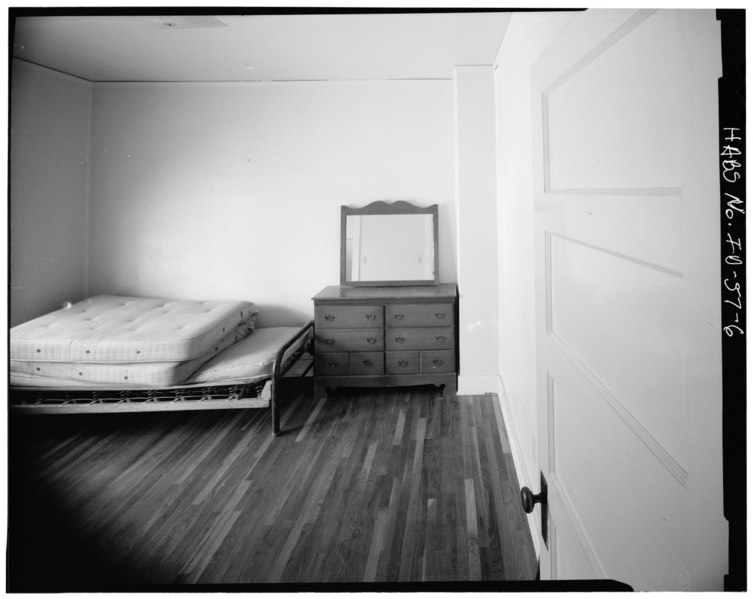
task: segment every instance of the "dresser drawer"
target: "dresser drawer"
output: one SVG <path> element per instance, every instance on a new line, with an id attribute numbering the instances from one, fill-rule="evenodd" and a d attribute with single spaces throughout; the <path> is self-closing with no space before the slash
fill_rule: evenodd
<path id="1" fill-rule="evenodd" d="M 386 370 L 387 374 L 416 374 L 420 372 L 419 351 L 390 351 L 385 354 L 386 358 Z"/>
<path id="2" fill-rule="evenodd" d="M 331 353 L 316 354 L 315 361 L 315 372 L 316 376 L 348 375 L 350 371 L 350 354 L 342 352 L 333 352 Z"/>
<path id="3" fill-rule="evenodd" d="M 446 373 L 455 371 L 455 355 L 454 350 L 440 350 L 436 351 L 422 351 L 420 357 L 421 373 L 425 374 L 432 373 Z"/>
<path id="4" fill-rule="evenodd" d="M 417 327 L 413 328 L 389 328 L 385 334 L 385 346 L 387 350 L 401 350 L 452 349 L 454 346 L 454 329 L 451 327 Z"/>
<path id="5" fill-rule="evenodd" d="M 384 323 L 383 314 L 383 306 L 379 305 L 348 305 L 344 306 L 334 305 L 317 305 L 315 308 L 315 326 L 318 328 L 382 328 Z"/>
<path id="6" fill-rule="evenodd" d="M 454 312 L 452 304 L 394 304 L 385 306 L 385 314 L 384 318 L 386 327 L 403 327 L 446 326 L 450 327 L 454 325 Z"/>
<path id="7" fill-rule="evenodd" d="M 350 354 L 350 374 L 355 375 L 379 375 L 384 374 L 384 354 L 380 352 L 357 352 Z"/>
<path id="8" fill-rule="evenodd" d="M 382 351 L 384 348 L 384 337 L 382 329 L 316 329 L 315 334 L 316 352 L 365 351 Z"/>

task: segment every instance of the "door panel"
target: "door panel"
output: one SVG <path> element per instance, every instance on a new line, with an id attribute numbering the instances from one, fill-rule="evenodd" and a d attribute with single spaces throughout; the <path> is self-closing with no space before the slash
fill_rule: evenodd
<path id="1" fill-rule="evenodd" d="M 656 456 L 647 451 L 628 425 L 594 392 L 585 385 L 580 385 L 575 373 L 563 372 L 561 378 L 552 377 L 550 408 L 554 449 L 551 453 L 550 472 L 554 489 L 561 498 L 565 518 L 581 531 L 581 545 L 585 555 L 591 554 L 598 570 L 617 580 L 624 581 L 633 580 L 643 572 L 652 570 L 657 563 L 663 564 L 655 573 L 654 588 L 690 589 L 690 579 L 687 569 L 666 539 L 666 532 L 682 532 L 670 525 L 678 520 L 678 507 L 667 500 L 679 483 L 668 476 L 666 469 L 660 466 Z M 631 472 L 632 466 L 638 462 L 636 455 L 644 465 L 639 472 Z M 611 519 L 606 527 L 603 521 L 606 513 Z M 662 497 L 655 499 L 649 490 Z M 556 509 L 552 515 L 553 520 L 558 516 Z M 598 427 L 590 426 L 597 421 Z"/>
<path id="2" fill-rule="evenodd" d="M 598 382 L 635 420 L 650 429 L 650 433 L 678 462 L 685 463 L 685 426 L 676 426 L 683 413 L 684 398 L 673 391 L 677 382 L 685 379 L 683 351 L 682 323 L 676 310 L 675 299 L 680 292 L 681 281 L 678 275 L 657 269 L 642 263 L 559 237 L 553 237 L 550 242 L 551 262 L 551 334 L 560 345 L 564 345 Z M 650 288 L 651 294 L 641 293 Z"/>
<path id="3" fill-rule="evenodd" d="M 552 528 L 550 548 L 552 554 L 557 556 L 557 560 L 553 560 L 556 565 L 556 569 L 552 577 L 558 580 L 591 579 L 604 578 L 603 572 L 589 560 L 588 556 L 580 542 L 573 527 L 565 525 L 561 528 L 556 526 Z M 558 518 L 558 521 L 568 522 L 566 518 Z"/>
<path id="4" fill-rule="evenodd" d="M 721 448 L 721 354 L 720 349 L 718 183 L 715 152 L 716 80 L 720 73 L 718 24 L 712 11 L 595 11 L 577 14 L 535 65 L 532 73 L 534 121 L 534 179 L 536 227 L 537 370 L 540 466 L 547 480 L 551 537 L 549 548 L 542 543 L 542 578 L 613 578 L 641 590 L 721 590 L 726 562 L 726 526 L 722 513 Z"/>
<path id="5" fill-rule="evenodd" d="M 618 195 L 616 190 L 600 194 L 582 192 L 566 194 L 551 191 L 540 198 L 539 211 L 556 213 L 559 235 L 564 238 L 577 241 L 659 269 L 680 273 L 683 267 L 683 249 L 682 226 L 683 206 L 680 194 L 666 195 L 638 192 L 633 195 Z M 637 215 L 641 216 L 640 244 L 636 245 L 636 232 L 623 224 Z"/>
<path id="6" fill-rule="evenodd" d="M 680 47 L 680 32 L 674 25 L 671 11 L 639 15 L 613 38 L 608 38 L 553 82 L 545 92 L 545 116 L 548 127 L 549 190 L 652 188 L 667 188 L 680 186 L 681 124 L 686 119 L 677 66 Z M 620 106 L 620 119 L 614 119 L 614 106 Z M 658 112 L 663 115 L 659 123 L 653 118 Z M 589 89 L 588 95 L 581 94 L 583 89 Z M 620 144 L 608 143 L 619 138 Z"/>

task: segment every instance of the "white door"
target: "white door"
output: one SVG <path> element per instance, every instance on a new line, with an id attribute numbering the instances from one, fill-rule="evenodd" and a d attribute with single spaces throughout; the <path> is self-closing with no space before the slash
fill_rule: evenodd
<path id="1" fill-rule="evenodd" d="M 713 11 L 670 11 L 595 10 L 576 15 L 533 67 L 536 238 L 537 360 L 539 461 L 548 486 L 549 543 L 541 543 L 542 579 L 615 579 L 641 590 L 721 589 L 727 569 L 727 529 L 722 502 L 722 417 L 717 120 L 717 79 L 721 74 L 719 26 Z"/>

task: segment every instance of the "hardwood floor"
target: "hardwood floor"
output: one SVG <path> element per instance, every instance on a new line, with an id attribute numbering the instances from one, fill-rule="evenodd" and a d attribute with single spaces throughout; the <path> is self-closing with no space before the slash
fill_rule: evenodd
<path id="1" fill-rule="evenodd" d="M 496 395 L 440 397 L 431 386 L 390 390 L 340 390 L 315 403 L 309 379 L 293 382 L 282 412 L 283 436 L 272 437 L 268 410 L 146 414 L 10 417 L 8 589 L 22 591 L 141 589 L 157 585 L 301 583 L 350 583 L 347 588 L 362 589 L 362 583 L 417 583 L 419 589 L 454 589 L 449 583 L 533 580 L 537 566 L 534 551 L 520 503 L 518 487 Z"/>

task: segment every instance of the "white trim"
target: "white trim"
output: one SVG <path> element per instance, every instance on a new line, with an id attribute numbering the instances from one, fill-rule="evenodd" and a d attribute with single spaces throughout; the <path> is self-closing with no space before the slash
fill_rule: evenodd
<path id="1" fill-rule="evenodd" d="M 507 396 L 504 390 L 504 386 L 500 378 L 501 391 L 498 395 L 500 404 L 504 427 L 507 434 L 517 478 L 520 488 L 527 486 L 537 493 L 539 484 L 538 481 L 534 484 L 531 480 L 529 474 L 525 465 L 524 454 L 521 448 L 519 436 L 514 425 L 514 421 Z M 539 511 L 535 509 L 534 514 L 526 516 L 537 557 L 540 558 L 540 532 L 538 520 Z"/>
<path id="2" fill-rule="evenodd" d="M 90 84 L 98 88 L 121 88 L 144 87 L 177 88 L 257 88 L 301 86 L 362 86 L 366 85 L 379 86 L 384 84 L 405 85 L 445 85 L 453 83 L 454 78 L 449 78 L 417 79 L 400 79 L 328 80 L 259 80 L 237 81 L 131 81 L 97 81 Z"/>
<path id="3" fill-rule="evenodd" d="M 92 81 L 73 75 L 29 61 L 15 57 L 12 58 L 13 64 L 18 64 L 30 69 L 45 73 L 55 77 L 87 86 L 91 88 L 93 85 Z"/>
<path id="4" fill-rule="evenodd" d="M 494 393 L 500 396 L 504 393 L 501 378 L 497 375 L 458 375 L 458 395 L 480 395 Z"/>
<path id="5" fill-rule="evenodd" d="M 466 65 L 455 65 L 454 67 L 455 71 L 472 72 L 487 72 L 493 68 L 494 64 L 470 64 Z"/>
<path id="6" fill-rule="evenodd" d="M 83 286 L 84 297 L 90 297 L 89 292 L 90 254 L 89 253 L 91 245 L 91 199 L 92 171 L 91 167 L 92 159 L 92 123 L 94 107 L 94 89 L 92 85 L 89 85 L 88 100 L 89 98 L 87 125 L 88 129 L 87 134 L 86 163 L 85 216 L 84 255 L 83 261 L 84 265 Z"/>
<path id="7" fill-rule="evenodd" d="M 506 25 L 505 30 L 493 62 L 493 70 L 496 71 L 502 58 L 503 53 L 507 44 L 513 27 L 513 23 L 516 19 L 516 13 L 511 13 Z"/>
<path id="8" fill-rule="evenodd" d="M 458 98 L 458 71 L 455 67 L 453 71 L 452 85 L 453 83 L 453 164 L 454 169 L 453 194 L 455 217 L 455 241 L 460 239 L 461 216 L 460 201 L 460 188 L 459 181 L 460 177 L 459 160 L 459 129 Z M 457 241 L 455 242 L 456 280 L 460 282 L 460 272 L 462 267 L 461 256 L 461 244 Z"/>

